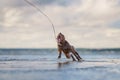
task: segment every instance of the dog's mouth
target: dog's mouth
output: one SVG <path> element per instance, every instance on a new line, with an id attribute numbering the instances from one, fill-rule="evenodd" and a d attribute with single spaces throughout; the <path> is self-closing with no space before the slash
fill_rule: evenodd
<path id="1" fill-rule="evenodd" d="M 62 44 L 60 37 L 58 40 L 57 38 L 57 42 L 60 47 Z"/>

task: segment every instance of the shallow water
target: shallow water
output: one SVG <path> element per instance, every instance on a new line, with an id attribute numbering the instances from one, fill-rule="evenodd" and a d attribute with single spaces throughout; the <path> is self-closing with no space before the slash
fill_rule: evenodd
<path id="1" fill-rule="evenodd" d="M 79 50 L 79 49 L 77 50 L 81 56 L 84 60 L 85 61 L 78 62 L 66 59 L 64 55 L 63 54 L 61 59 L 57 59 L 58 53 L 57 55 L 57 50 L 53 49 L 1 49 L 0 52 L 0 80 L 40 80 L 80 80 L 119 80 L 120 78 L 120 50 Z"/>

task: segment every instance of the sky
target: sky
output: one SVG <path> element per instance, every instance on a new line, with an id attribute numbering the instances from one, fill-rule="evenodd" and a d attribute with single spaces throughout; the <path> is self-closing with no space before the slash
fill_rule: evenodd
<path id="1" fill-rule="evenodd" d="M 56 36 L 59 32 L 62 32 L 65 36 L 67 41 L 72 45 L 77 48 L 120 48 L 120 0 L 28 0 L 31 2 L 36 6 L 42 10 L 52 21 L 55 27 L 56 32 Z M 28 4 L 23 0 L 1 0 L 0 3 L 0 48 L 57 48 L 57 45 L 52 26 L 48 19 L 33 7 Z"/>

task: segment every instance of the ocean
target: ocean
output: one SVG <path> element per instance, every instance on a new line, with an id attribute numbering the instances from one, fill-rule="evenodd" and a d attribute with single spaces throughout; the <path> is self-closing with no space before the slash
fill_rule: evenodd
<path id="1" fill-rule="evenodd" d="M 120 80 L 120 49 L 77 49 L 77 51 L 79 54 L 83 59 L 84 60 L 79 62 L 75 61 L 72 61 L 72 59 L 66 59 L 63 53 L 61 59 L 57 59 L 58 55 L 57 49 L 0 49 L 0 80 Z"/>

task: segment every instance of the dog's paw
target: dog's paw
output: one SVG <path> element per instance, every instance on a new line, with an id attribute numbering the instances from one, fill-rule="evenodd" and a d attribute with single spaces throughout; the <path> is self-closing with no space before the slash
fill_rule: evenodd
<path id="1" fill-rule="evenodd" d="M 58 59 L 62 58 L 60 57 L 62 56 L 58 56 Z"/>

